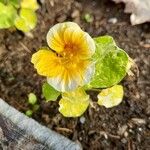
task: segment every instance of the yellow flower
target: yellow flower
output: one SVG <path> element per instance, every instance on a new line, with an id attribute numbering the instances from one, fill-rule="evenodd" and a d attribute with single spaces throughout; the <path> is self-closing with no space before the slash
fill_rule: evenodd
<path id="1" fill-rule="evenodd" d="M 47 42 L 49 46 L 52 50 L 44 48 L 33 54 L 31 62 L 35 65 L 34 66 L 39 74 L 47 77 L 47 80 L 49 84 L 53 86 L 56 90 L 64 92 L 65 91 L 71 91 L 75 89 L 80 86 L 82 86 L 88 83 L 94 73 L 95 67 L 94 63 L 90 60 L 92 55 L 95 51 L 95 45 L 94 41 L 89 35 L 89 34 L 81 30 L 81 29 L 76 23 L 70 22 L 64 22 L 66 23 L 61 23 L 57 24 L 51 28 L 50 29 L 47 35 Z"/>

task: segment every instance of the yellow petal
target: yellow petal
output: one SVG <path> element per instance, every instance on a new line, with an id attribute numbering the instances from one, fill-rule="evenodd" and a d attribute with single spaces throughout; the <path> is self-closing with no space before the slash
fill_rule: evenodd
<path id="1" fill-rule="evenodd" d="M 69 46 L 69 50 L 72 50 L 72 52 L 79 53 L 81 58 L 83 56 L 85 57 L 83 58 L 91 57 L 91 53 L 92 55 L 95 51 L 95 45 L 94 40 L 90 37 L 88 33 L 82 31 L 80 27 L 75 23 L 71 22 L 64 22 L 66 23 L 61 23 L 57 24 L 51 28 L 50 29 L 47 35 L 47 42 L 50 48 L 54 50 L 59 53 L 63 51 L 67 51 Z"/>
<path id="2" fill-rule="evenodd" d="M 62 71 L 62 67 L 59 64 L 59 60 L 55 53 L 50 50 L 44 49 L 42 49 L 40 50 L 34 54 L 32 56 L 31 62 L 33 63 L 35 68 L 36 68 L 38 73 L 41 75 L 48 77 L 56 76 Z"/>
<path id="3" fill-rule="evenodd" d="M 86 110 L 89 104 L 89 95 L 87 95 L 85 91 L 81 88 L 79 88 L 74 91 L 70 92 L 66 92 L 62 94 L 62 98 L 59 102 L 60 108 L 59 106 L 59 111 L 66 117 L 77 117 L 82 115 Z"/>
<path id="4" fill-rule="evenodd" d="M 91 57 L 95 51 L 95 45 L 94 40 L 90 37 L 88 33 L 84 32 L 79 28 L 68 27 L 70 28 L 66 28 L 66 30 L 64 32 L 64 42 L 66 46 L 64 49 L 64 51 L 70 50 L 74 55 L 78 55 L 78 57 L 82 59 L 86 59 Z M 72 47 L 69 49 L 67 49 L 67 46 Z"/>
<path id="5" fill-rule="evenodd" d="M 98 94 L 98 104 L 101 105 L 105 106 L 106 108 L 110 108 L 118 105 L 122 102 L 123 94 L 123 87 L 120 85 L 116 85 L 110 88 L 104 89 Z"/>
<path id="6" fill-rule="evenodd" d="M 75 31 L 78 27 L 80 30 L 80 28 L 76 23 L 70 22 L 66 22 L 64 23 L 59 23 L 55 25 L 51 28 L 50 29 L 48 32 L 47 37 L 47 42 L 50 48 L 56 51 L 56 52 L 60 52 L 64 50 L 65 43 L 64 42 L 64 33 L 66 29 L 67 28 L 71 27 L 74 28 Z"/>
<path id="7" fill-rule="evenodd" d="M 88 45 L 88 48 L 92 55 L 93 53 L 94 55 L 96 47 L 95 44 L 94 40 L 92 39 L 88 33 L 85 33 L 86 44 Z"/>

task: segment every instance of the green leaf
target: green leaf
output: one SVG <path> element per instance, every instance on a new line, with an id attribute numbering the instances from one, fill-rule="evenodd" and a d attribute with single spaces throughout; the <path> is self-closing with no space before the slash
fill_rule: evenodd
<path id="1" fill-rule="evenodd" d="M 103 36 L 94 39 L 96 44 L 96 52 L 93 57 L 93 58 L 96 63 L 96 71 L 89 85 L 90 87 L 97 88 L 104 88 L 112 86 L 119 83 L 125 76 L 127 72 L 127 67 L 129 59 L 127 58 L 129 58 L 126 52 L 121 49 L 117 47 L 112 37 L 108 36 Z"/>
<path id="2" fill-rule="evenodd" d="M 28 32 L 34 28 L 36 26 L 37 22 L 37 18 L 36 14 L 33 10 L 29 9 L 21 9 L 20 11 L 20 15 L 17 19 L 16 17 L 15 24 L 16 28 L 24 32 Z"/>
<path id="3" fill-rule="evenodd" d="M 6 5 L 12 5 L 17 8 L 19 7 L 20 0 L 0 0 L 0 2 Z"/>
<path id="4" fill-rule="evenodd" d="M 40 106 L 38 104 L 34 104 L 36 105 L 33 105 L 33 112 L 35 112 L 39 110 Z"/>
<path id="5" fill-rule="evenodd" d="M 14 7 L 19 8 L 20 0 L 9 0 L 8 4 L 9 3 L 12 4 Z"/>
<path id="6" fill-rule="evenodd" d="M 22 0 L 21 4 L 21 8 L 24 8 L 34 10 L 34 11 L 38 9 L 39 7 L 38 2 L 37 4 L 37 0 Z"/>
<path id="7" fill-rule="evenodd" d="M 0 29 L 4 28 L 8 28 L 14 25 L 14 21 L 17 16 L 17 12 L 15 8 L 11 5 L 5 5 L 2 3 L 0 3 Z"/>
<path id="8" fill-rule="evenodd" d="M 30 93 L 28 96 L 28 103 L 32 105 L 36 104 L 37 102 L 37 98 L 35 94 L 34 93 Z"/>
<path id="9" fill-rule="evenodd" d="M 6 4 L 6 0 L 0 0 L 0 3 Z"/>
<path id="10" fill-rule="evenodd" d="M 85 89 L 79 88 L 74 91 L 68 92 L 66 92 L 62 94 L 62 98 L 59 102 L 60 107 L 59 108 L 60 113 L 61 113 L 66 117 L 77 117 L 82 115 L 86 110 L 89 104 L 89 95 L 87 95 L 85 91 L 83 90 Z"/>
<path id="11" fill-rule="evenodd" d="M 31 117 L 33 115 L 33 111 L 29 109 L 30 110 L 28 110 L 24 113 L 29 117 Z"/>
<path id="12" fill-rule="evenodd" d="M 56 101 L 57 98 L 60 94 L 60 92 L 56 90 L 50 85 L 48 83 L 44 83 L 42 87 L 42 92 L 44 96 L 46 99 L 46 101 Z"/>
<path id="13" fill-rule="evenodd" d="M 84 15 L 84 18 L 87 23 L 91 23 L 93 20 L 93 16 L 91 14 L 87 13 Z"/>
<path id="14" fill-rule="evenodd" d="M 120 85 L 116 85 L 110 88 L 104 89 L 98 94 L 98 104 L 107 107 L 105 108 L 110 108 L 118 105 L 122 102 L 123 96 L 123 87 Z"/>

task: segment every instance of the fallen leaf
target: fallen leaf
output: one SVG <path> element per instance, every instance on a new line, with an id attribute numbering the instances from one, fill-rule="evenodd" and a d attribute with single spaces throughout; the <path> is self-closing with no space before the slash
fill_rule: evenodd
<path id="1" fill-rule="evenodd" d="M 112 0 L 117 3 L 121 2 L 125 3 L 126 7 L 125 5 L 125 13 L 132 13 L 130 17 L 131 24 L 133 25 L 140 24 L 146 22 L 150 22 L 150 0 Z"/>
<path id="2" fill-rule="evenodd" d="M 122 102 L 123 94 L 123 87 L 120 85 L 114 85 L 114 86 L 110 88 L 104 89 L 98 94 L 98 103 L 101 107 L 101 105 L 106 107 L 107 108 L 111 108 L 118 105 Z"/>

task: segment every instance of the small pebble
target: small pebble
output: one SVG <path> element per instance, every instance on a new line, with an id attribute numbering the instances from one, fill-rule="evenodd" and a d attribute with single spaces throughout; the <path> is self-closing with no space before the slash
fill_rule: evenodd
<path id="1" fill-rule="evenodd" d="M 28 32 L 24 34 L 29 38 L 33 39 L 34 37 L 34 36 L 31 32 Z"/>
<path id="2" fill-rule="evenodd" d="M 79 140 L 82 141 L 82 137 L 79 137 Z"/>
<path id="3" fill-rule="evenodd" d="M 103 135 L 106 140 L 108 139 L 108 136 L 106 132 L 104 131 L 100 131 L 100 134 Z"/>
<path id="4" fill-rule="evenodd" d="M 121 138 L 121 142 L 124 144 L 128 142 L 127 141 L 124 137 L 122 140 Z"/>
<path id="5" fill-rule="evenodd" d="M 78 10 L 74 10 L 72 14 L 71 15 L 72 18 L 76 18 L 80 16 L 80 11 Z"/>
<path id="6" fill-rule="evenodd" d="M 113 17 L 115 18 L 110 18 L 108 21 L 108 23 L 116 24 L 118 22 L 117 18 Z"/>
<path id="7" fill-rule="evenodd" d="M 85 117 L 83 116 L 81 117 L 80 118 L 80 123 L 83 124 L 85 123 Z"/>
<path id="8" fill-rule="evenodd" d="M 127 130 L 124 134 L 124 137 L 128 137 L 128 133 Z"/>
<path id="9" fill-rule="evenodd" d="M 131 129 L 128 130 L 130 131 L 128 132 L 133 133 L 133 130 Z"/>
<path id="10" fill-rule="evenodd" d="M 150 124 L 148 124 L 148 128 L 150 129 Z"/>
<path id="11" fill-rule="evenodd" d="M 142 128 L 138 128 L 139 131 L 142 131 Z"/>

